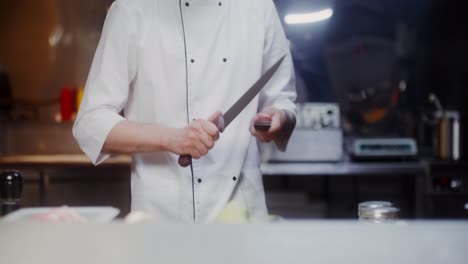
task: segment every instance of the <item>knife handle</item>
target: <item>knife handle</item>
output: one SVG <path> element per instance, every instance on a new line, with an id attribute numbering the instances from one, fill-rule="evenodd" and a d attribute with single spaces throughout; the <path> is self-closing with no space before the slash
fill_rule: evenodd
<path id="1" fill-rule="evenodd" d="M 262 132 L 266 132 L 270 130 L 271 126 L 271 118 L 267 117 L 262 117 L 260 118 L 254 122 L 254 126 L 255 130 Z"/>
<path id="2" fill-rule="evenodd" d="M 223 132 L 225 127 L 224 118 L 222 114 L 220 112 L 216 114 L 211 118 L 208 120 L 210 121 L 216 126 L 221 133 Z M 192 163 L 192 159 L 191 155 L 181 155 L 178 160 L 179 165 L 184 168 L 190 166 Z"/>
<path id="3" fill-rule="evenodd" d="M 178 162 L 180 166 L 185 168 L 186 167 L 190 166 L 192 163 L 192 157 L 189 155 L 181 155 L 178 160 Z"/>
<path id="4" fill-rule="evenodd" d="M 266 132 L 270 130 L 271 126 L 271 122 L 267 121 L 262 121 L 254 123 L 254 126 L 255 130 L 263 132 Z"/>

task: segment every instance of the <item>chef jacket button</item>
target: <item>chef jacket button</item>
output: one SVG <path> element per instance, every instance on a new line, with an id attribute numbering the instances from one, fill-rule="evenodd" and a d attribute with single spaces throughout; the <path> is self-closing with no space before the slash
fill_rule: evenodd
<path id="1" fill-rule="evenodd" d="M 218 5 L 221 6 L 222 6 L 222 2 L 219 2 Z"/>
<path id="2" fill-rule="evenodd" d="M 190 3 L 186 2 L 185 4 L 188 8 L 190 5 Z"/>
<path id="3" fill-rule="evenodd" d="M 233 177 L 233 181 L 237 181 L 237 177 Z"/>
<path id="4" fill-rule="evenodd" d="M 202 183 L 202 179 L 198 179 L 198 181 L 197 179 L 198 183 Z"/>
<path id="5" fill-rule="evenodd" d="M 223 58 L 223 62 L 227 62 L 227 58 Z"/>
<path id="6" fill-rule="evenodd" d="M 193 59 L 191 59 L 191 63 L 195 63 L 195 60 Z"/>

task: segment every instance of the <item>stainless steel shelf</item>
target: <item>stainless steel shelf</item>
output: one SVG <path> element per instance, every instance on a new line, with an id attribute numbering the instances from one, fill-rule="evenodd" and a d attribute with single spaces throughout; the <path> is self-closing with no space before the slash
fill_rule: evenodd
<path id="1" fill-rule="evenodd" d="M 260 168 L 265 176 L 279 176 L 283 175 L 298 176 L 337 176 L 360 175 L 373 175 L 377 176 L 382 175 L 413 174 L 426 174 L 429 168 L 429 164 L 424 161 L 398 162 L 347 162 L 333 163 L 263 163 Z"/>

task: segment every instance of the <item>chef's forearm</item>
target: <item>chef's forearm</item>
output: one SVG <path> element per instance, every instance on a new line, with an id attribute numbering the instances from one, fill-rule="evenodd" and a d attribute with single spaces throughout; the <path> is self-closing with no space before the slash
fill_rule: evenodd
<path id="1" fill-rule="evenodd" d="M 165 151 L 168 149 L 168 135 L 171 133 L 169 128 L 154 124 L 149 124 L 134 122 L 126 120 L 123 120 L 114 127 L 109 134 L 103 146 L 103 152 L 114 154 L 126 154 L 143 153 Z"/>

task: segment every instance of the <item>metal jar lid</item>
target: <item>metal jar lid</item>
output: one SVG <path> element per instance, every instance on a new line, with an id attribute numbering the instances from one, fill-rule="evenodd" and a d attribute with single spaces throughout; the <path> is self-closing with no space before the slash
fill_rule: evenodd
<path id="1" fill-rule="evenodd" d="M 387 207 L 391 207 L 394 205 L 390 202 L 384 201 L 366 201 L 368 202 L 363 202 L 359 204 L 358 209 L 358 215 L 360 216 L 364 211 Z"/>

